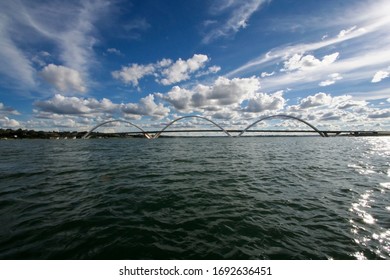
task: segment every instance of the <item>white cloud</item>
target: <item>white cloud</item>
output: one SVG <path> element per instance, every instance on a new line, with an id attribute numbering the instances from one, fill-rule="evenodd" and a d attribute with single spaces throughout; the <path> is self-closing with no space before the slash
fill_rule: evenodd
<path id="1" fill-rule="evenodd" d="M 368 118 L 374 119 L 383 118 L 390 118 L 390 111 L 389 109 L 386 109 L 382 110 L 377 110 L 371 114 L 368 115 Z"/>
<path id="2" fill-rule="evenodd" d="M 141 99 L 140 99 L 139 103 L 130 103 L 122 105 L 121 108 L 122 112 L 126 114 L 132 115 L 151 116 L 159 119 L 165 117 L 169 114 L 170 110 L 170 109 L 163 106 L 163 104 L 156 104 L 154 100 L 154 96 L 151 94 Z"/>
<path id="3" fill-rule="evenodd" d="M 358 54 L 351 57 L 336 61 L 325 66 L 322 66 L 307 68 L 303 71 L 291 71 L 287 72 L 285 71 L 263 80 L 262 86 L 264 91 L 271 91 L 283 89 L 286 87 L 304 89 L 312 89 L 313 85 L 322 82 L 324 77 L 336 73 L 340 73 L 346 83 L 352 82 L 356 83 L 360 82 L 365 84 L 377 67 L 383 67 L 383 64 L 388 64 L 390 61 L 390 51 L 387 47 L 386 49 L 379 49 L 370 51 L 363 54 Z M 311 72 L 308 75 L 307 71 Z"/>
<path id="4" fill-rule="evenodd" d="M 307 52 L 312 52 L 327 47 L 335 45 L 344 41 L 352 40 L 359 37 L 367 33 L 360 30 L 355 30 L 346 36 L 341 38 L 327 38 L 324 40 L 307 43 L 303 43 L 299 44 L 283 46 L 275 48 L 260 56 L 250 61 L 230 72 L 225 75 L 230 77 L 238 74 L 248 72 L 257 69 L 261 69 L 267 66 L 283 61 L 287 57 L 292 57 L 297 54 L 297 58 Z M 328 59 L 324 61 L 329 61 L 329 56 Z"/>
<path id="5" fill-rule="evenodd" d="M 301 54 L 295 54 L 288 60 L 284 62 L 284 68 L 280 71 L 285 71 L 287 72 L 303 70 L 321 66 L 325 66 L 334 63 L 337 59 L 339 55 L 339 53 L 337 52 L 330 55 L 328 55 L 324 56 L 322 60 L 320 60 L 316 58 L 312 55 L 308 55 L 304 56 Z"/>
<path id="6" fill-rule="evenodd" d="M 299 113 L 305 116 L 306 119 L 329 120 L 333 120 L 340 119 L 342 116 L 344 122 L 346 123 L 352 119 L 350 118 L 364 117 L 368 109 L 366 101 L 362 100 L 356 100 L 350 95 L 333 96 L 329 94 L 321 92 L 314 95 L 308 96 L 300 100 L 299 104 L 290 106 L 288 107 L 288 111 L 295 113 Z"/>
<path id="7" fill-rule="evenodd" d="M 52 52 L 59 55 L 53 59 L 59 59 L 61 64 L 69 68 L 74 69 L 82 74 L 86 80 L 90 67 L 96 62 L 93 47 L 97 41 L 95 34 L 97 23 L 103 13 L 108 11 L 109 2 L 97 0 L 98 1 L 80 1 L 76 3 L 65 1 L 50 1 L 45 3 L 30 1 L 0 1 L 0 11 L 8 11 L 2 14 L 0 20 L 0 72 L 6 75 L 18 83 L 31 89 L 37 86 L 36 81 L 36 73 L 33 67 L 32 62 L 41 67 L 46 65 L 42 57 L 36 56 L 31 57 L 31 51 L 34 47 L 28 49 L 23 46 L 40 42 L 56 49 Z"/>
<path id="8" fill-rule="evenodd" d="M 11 20 L 3 15 L 0 18 L 0 73 L 3 77 L 7 77 L 13 84 L 24 87 L 35 87 L 35 71 L 31 63 L 28 59 L 26 54 L 19 48 L 11 37 L 10 32 L 7 27 L 10 25 Z M 3 5 L 0 2 L 0 11 Z M 8 85 L 10 82 L 7 82 Z"/>
<path id="9" fill-rule="evenodd" d="M 256 94 L 254 97 L 248 100 L 248 104 L 244 111 L 254 113 L 261 113 L 266 111 L 281 110 L 284 108 L 286 101 L 283 96 L 283 92 L 280 91 L 270 95 L 269 94 L 261 93 Z"/>
<path id="10" fill-rule="evenodd" d="M 247 78 L 238 78 L 230 79 L 223 77 L 219 77 L 211 88 L 206 97 L 210 100 L 215 101 L 216 105 L 230 105 L 240 103 L 244 100 L 254 96 L 255 92 L 256 94 L 260 88 L 260 83 L 259 79 L 255 77 Z"/>
<path id="11" fill-rule="evenodd" d="M 195 72 L 200 69 L 203 68 L 209 59 L 208 59 L 207 55 L 199 54 L 195 54 L 193 57 L 185 61 L 179 58 L 178 60 L 160 73 L 165 77 L 159 81 L 164 85 L 169 85 L 190 79 L 190 74 Z"/>
<path id="12" fill-rule="evenodd" d="M 324 86 L 328 86 L 337 83 L 335 82 L 342 79 L 342 76 L 338 73 L 334 73 L 329 75 L 328 74 L 328 79 L 319 83 L 319 86 L 324 87 Z"/>
<path id="13" fill-rule="evenodd" d="M 368 105 L 367 101 L 363 100 L 354 100 L 352 96 L 350 95 L 344 95 L 342 96 L 334 97 L 333 100 L 334 107 L 338 108 L 339 109 L 344 110 L 352 108 L 364 108 Z"/>
<path id="14" fill-rule="evenodd" d="M 235 0 L 231 0 L 227 1 L 217 1 L 212 8 L 211 11 L 214 16 L 219 16 L 229 14 L 221 20 L 209 20 L 205 21 L 205 27 L 212 28 L 206 34 L 203 39 L 203 43 L 209 43 L 219 38 L 233 35 L 241 29 L 246 28 L 250 17 L 259 9 L 262 4 L 269 2 L 269 0 L 249 0 L 245 1 Z M 220 21 L 223 24 L 219 24 Z"/>
<path id="15" fill-rule="evenodd" d="M 196 77 L 199 77 L 211 74 L 215 74 L 219 72 L 222 69 L 220 68 L 222 67 L 218 66 L 215 65 L 210 67 L 205 71 L 199 71 L 196 75 Z"/>
<path id="16" fill-rule="evenodd" d="M 57 93 L 54 97 L 49 100 L 45 101 L 38 101 L 34 103 L 35 106 L 44 111 L 59 114 L 85 114 L 91 111 L 89 107 L 85 103 L 85 99 L 81 99 L 76 97 L 66 97 Z"/>
<path id="17" fill-rule="evenodd" d="M 156 96 L 170 103 L 177 110 L 181 112 L 191 112 L 192 108 L 193 108 L 192 97 L 194 94 L 194 92 L 190 90 L 182 88 L 178 86 L 174 86 L 168 93 L 164 94 L 160 93 Z"/>
<path id="18" fill-rule="evenodd" d="M 214 112 L 224 110 L 223 111 L 226 116 L 227 110 L 234 108 L 239 109 L 240 104 L 244 101 L 256 96 L 260 88 L 260 83 L 259 79 L 255 77 L 245 78 L 238 78 L 230 79 L 223 77 L 219 77 L 210 85 L 199 84 L 189 89 L 185 89 L 178 86 L 173 87 L 167 94 L 157 94 L 158 97 L 172 105 L 177 111 L 189 113 L 196 111 L 212 111 Z"/>
<path id="19" fill-rule="evenodd" d="M 131 84 L 136 87 L 139 85 L 139 80 L 148 75 L 154 74 L 155 68 L 152 64 L 144 65 L 132 64 L 132 65 L 128 67 L 122 66 L 121 70 L 112 72 L 112 76 L 116 79 L 123 81 L 126 84 Z"/>
<path id="20" fill-rule="evenodd" d="M 273 76 L 275 73 L 274 71 L 270 73 L 266 72 L 262 72 L 261 75 L 262 78 L 269 77 Z"/>
<path id="21" fill-rule="evenodd" d="M 318 93 L 313 96 L 309 96 L 301 100 L 299 105 L 301 109 L 305 109 L 307 108 L 320 106 L 325 105 L 329 105 L 331 104 L 333 99 L 332 99 L 331 95 L 325 93 L 319 92 L 321 93 Z"/>
<path id="22" fill-rule="evenodd" d="M 20 127 L 20 123 L 16 120 L 12 119 L 9 119 L 9 118 L 5 116 L 1 117 L 0 115 L 0 127 L 5 128 L 15 128 Z"/>
<path id="23" fill-rule="evenodd" d="M 200 71 L 200 69 L 204 68 L 209 59 L 205 54 L 195 54 L 190 58 L 184 61 L 180 58 L 174 62 L 170 59 L 165 58 L 155 63 L 145 65 L 133 64 L 128 67 L 122 66 L 121 70 L 115 71 L 112 72 L 112 76 L 116 79 L 120 80 L 126 84 L 130 84 L 134 86 L 138 86 L 141 79 L 147 76 L 156 76 L 156 82 L 166 85 L 172 85 L 190 79 L 193 74 L 197 77 L 217 73 L 221 68 L 215 65 L 210 67 L 205 71 Z"/>
<path id="24" fill-rule="evenodd" d="M 62 24 L 68 28 L 59 33 L 56 40 L 60 49 L 62 50 L 60 57 L 66 66 L 77 70 L 81 72 L 86 73 L 95 60 L 93 48 L 97 41 L 94 35 L 96 23 L 101 15 L 107 11 L 110 3 L 106 1 L 85 1 L 79 6 L 71 13 L 65 15 L 65 22 Z M 62 12 L 61 8 L 57 8 Z"/>
<path id="25" fill-rule="evenodd" d="M 20 115 L 20 113 L 18 111 L 11 107 L 7 107 L 2 103 L 0 101 L 0 116 L 3 115 Z"/>
<path id="26" fill-rule="evenodd" d="M 44 101 L 38 101 L 34 103 L 36 107 L 45 112 L 58 114 L 61 115 L 81 115 L 95 113 L 95 114 L 104 113 L 112 113 L 119 109 L 119 105 L 112 103 L 109 99 L 104 98 L 100 101 L 93 98 L 89 98 L 67 97 L 60 94 L 56 94 L 55 96 L 48 100 Z"/>
<path id="27" fill-rule="evenodd" d="M 338 33 L 337 37 L 340 38 L 344 37 L 349 34 L 357 28 L 357 26 L 354 26 L 346 30 L 341 30 L 339 34 Z"/>
<path id="28" fill-rule="evenodd" d="M 371 81 L 372 83 L 376 83 L 380 82 L 384 79 L 388 78 L 390 76 L 390 72 L 386 71 L 381 71 L 383 70 L 376 72 Z"/>
<path id="29" fill-rule="evenodd" d="M 108 48 L 106 51 L 111 54 L 120 55 L 122 55 L 121 51 L 115 48 Z"/>
<path id="30" fill-rule="evenodd" d="M 163 60 L 157 62 L 157 66 L 161 68 L 165 68 L 170 66 L 173 62 L 171 59 L 167 59 L 166 58 L 162 59 Z"/>
<path id="31" fill-rule="evenodd" d="M 73 92 L 75 91 L 83 93 L 87 91 L 85 84 L 81 75 L 78 71 L 64 66 L 59 65 L 49 64 L 43 68 L 43 69 L 40 73 L 44 80 L 49 83 L 56 87 L 59 91 L 64 92 L 69 92 L 69 91 Z"/>
<path id="32" fill-rule="evenodd" d="M 328 21 L 321 15 L 314 15 L 310 17 L 292 17 L 291 22 L 302 24 L 307 29 L 313 28 L 318 32 L 331 33 L 338 32 L 338 36 L 328 36 L 318 41 L 290 44 L 275 48 L 251 60 L 227 74 L 228 77 L 242 73 L 247 73 L 261 69 L 273 63 L 278 63 L 286 56 L 290 57 L 294 54 L 299 54 L 333 48 L 347 47 L 348 51 L 358 60 L 368 52 L 372 50 L 375 51 L 384 52 L 388 47 L 389 36 L 387 31 L 390 27 L 390 19 L 387 12 L 390 8 L 390 3 L 386 0 L 368 2 L 364 1 L 350 6 L 348 10 L 341 9 L 333 14 L 332 21 Z M 374 61 L 370 65 L 381 64 L 387 60 L 383 53 L 376 55 L 382 58 L 382 61 Z M 346 30 L 345 26 L 354 26 Z M 348 68 L 350 70 L 357 68 Z M 317 23 L 313 25 L 313 21 Z"/>
<path id="33" fill-rule="evenodd" d="M 237 111 L 234 111 L 229 108 L 223 107 L 215 113 L 212 114 L 211 117 L 216 119 L 225 120 L 233 120 L 239 118 L 239 115 Z M 231 125 L 229 122 L 227 125 Z M 224 126 L 225 127 L 225 124 Z"/>

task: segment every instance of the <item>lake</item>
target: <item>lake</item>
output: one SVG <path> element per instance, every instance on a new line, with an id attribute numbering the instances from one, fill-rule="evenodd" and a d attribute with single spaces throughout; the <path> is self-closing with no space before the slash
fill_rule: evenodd
<path id="1" fill-rule="evenodd" d="M 58 140 L 22 140 L 0 141 L 0 259 L 390 259 L 390 137 L 243 137 L 239 138 L 219 137 L 198 138 L 120 139 Z"/>

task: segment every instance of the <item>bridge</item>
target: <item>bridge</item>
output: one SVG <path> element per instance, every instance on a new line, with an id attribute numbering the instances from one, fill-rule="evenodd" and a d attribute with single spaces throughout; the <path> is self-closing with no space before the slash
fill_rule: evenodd
<path id="1" fill-rule="evenodd" d="M 85 134 L 82 138 L 85 139 L 89 138 L 92 132 L 93 132 L 98 128 L 109 123 L 120 122 L 125 123 L 136 128 L 138 132 L 127 132 L 128 135 L 137 135 L 141 134 L 148 139 L 157 139 L 164 133 L 199 133 L 222 132 L 228 137 L 242 137 L 246 133 L 316 133 L 322 137 L 337 136 L 341 134 L 345 134 L 357 136 L 368 135 L 378 135 L 378 132 L 372 131 L 341 130 L 320 130 L 308 122 L 300 118 L 294 116 L 282 114 L 278 114 L 260 118 L 242 130 L 227 130 L 215 122 L 205 117 L 201 116 L 193 115 L 180 117 L 172 121 L 160 130 L 152 131 L 145 131 L 139 126 L 131 122 L 124 120 L 111 120 L 103 122 L 95 126 Z M 271 129 L 253 130 L 252 127 L 261 122 L 270 119 L 288 119 L 295 120 L 304 124 L 312 129 L 309 130 L 300 129 L 296 130 L 279 130 Z M 200 119 L 210 123 L 219 129 L 182 129 L 166 130 L 171 126 L 177 122 L 189 118 Z M 390 135 L 390 132 L 383 132 L 383 135 Z M 233 133 L 238 134 L 234 136 Z"/>

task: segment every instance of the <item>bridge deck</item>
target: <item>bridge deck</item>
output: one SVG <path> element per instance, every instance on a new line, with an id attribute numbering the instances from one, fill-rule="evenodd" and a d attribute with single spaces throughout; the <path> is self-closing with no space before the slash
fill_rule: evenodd
<path id="1" fill-rule="evenodd" d="M 343 133 L 350 134 L 383 134 L 390 135 L 390 131 L 371 131 L 349 130 L 321 130 L 321 132 L 329 134 L 339 134 Z M 258 130 L 247 130 L 246 133 L 312 133 L 314 134 L 318 132 L 311 130 L 287 130 L 265 129 L 261 130 L 257 129 Z M 203 133 L 222 132 L 221 130 L 215 129 L 177 129 L 175 130 L 165 130 L 164 133 Z M 230 133 L 241 133 L 243 130 L 231 130 L 227 129 L 226 131 Z M 150 130 L 152 131 L 145 131 L 146 133 L 151 134 L 159 133 L 161 130 L 154 130 L 156 131 Z M 138 130 L 134 132 L 126 132 L 129 134 L 144 134 Z"/>

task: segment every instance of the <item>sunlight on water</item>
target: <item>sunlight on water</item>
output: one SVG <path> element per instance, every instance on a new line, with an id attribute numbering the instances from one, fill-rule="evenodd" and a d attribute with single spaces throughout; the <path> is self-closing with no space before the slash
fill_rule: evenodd
<path id="1" fill-rule="evenodd" d="M 364 159 L 357 162 L 348 164 L 348 167 L 352 169 L 359 174 L 367 178 L 374 175 L 380 180 L 377 185 L 373 184 L 369 189 L 365 189 L 351 204 L 350 212 L 357 216 L 350 219 L 351 231 L 354 236 L 354 241 L 364 248 L 369 249 L 368 253 L 360 250 L 351 255 L 357 259 L 367 259 L 367 255 L 373 253 L 388 259 L 390 252 L 390 231 L 383 218 L 376 218 L 377 213 L 386 213 L 383 211 L 390 211 L 390 206 L 387 205 L 379 206 L 382 200 L 390 189 L 390 183 L 387 178 L 390 177 L 390 161 L 381 162 L 374 160 L 370 160 L 373 156 L 388 159 L 390 155 L 390 138 L 387 137 L 383 138 L 366 138 L 357 140 L 363 144 L 364 149 L 359 152 Z"/>
<path id="2" fill-rule="evenodd" d="M 373 174 L 376 172 L 373 170 L 373 166 L 369 165 L 366 163 L 362 161 L 358 163 L 360 164 L 350 164 L 347 166 L 353 169 L 357 172 L 362 175 L 368 175 Z"/>
<path id="3" fill-rule="evenodd" d="M 357 252 L 352 255 L 358 260 L 365 260 L 367 259 L 362 252 Z"/>
<path id="4" fill-rule="evenodd" d="M 380 183 L 380 186 L 387 189 L 390 189 L 390 182 L 383 182 L 385 183 Z"/>
<path id="5" fill-rule="evenodd" d="M 390 158 L 390 137 L 376 137 L 370 138 L 372 137 L 368 138 L 367 139 L 368 143 L 372 146 L 371 148 L 371 152 L 375 153 L 382 156 L 389 156 Z"/>
<path id="6" fill-rule="evenodd" d="M 353 203 L 351 208 L 350 211 L 354 212 L 361 218 L 362 218 L 365 223 L 370 224 L 374 224 L 375 220 L 372 215 L 368 213 L 365 209 L 370 208 L 372 207 L 368 204 L 374 200 L 370 200 L 370 195 L 371 195 L 373 191 L 371 190 L 365 193 L 359 198 L 358 203 Z"/>

